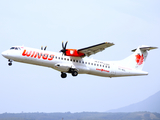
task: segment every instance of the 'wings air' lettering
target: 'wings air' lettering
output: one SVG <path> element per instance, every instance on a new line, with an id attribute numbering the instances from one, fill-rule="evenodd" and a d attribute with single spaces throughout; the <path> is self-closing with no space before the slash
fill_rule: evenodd
<path id="1" fill-rule="evenodd" d="M 34 51 L 30 51 L 24 50 L 22 54 L 22 56 L 32 57 L 40 59 L 42 56 L 42 59 L 47 60 L 53 60 L 54 55 L 53 54 L 43 53 L 45 54 Z"/>

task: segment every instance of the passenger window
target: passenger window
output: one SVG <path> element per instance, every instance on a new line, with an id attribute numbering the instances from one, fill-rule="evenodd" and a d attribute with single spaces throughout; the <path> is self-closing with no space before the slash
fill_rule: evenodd
<path id="1" fill-rule="evenodd" d="M 104 68 L 104 65 L 103 66 Z"/>
<path id="2" fill-rule="evenodd" d="M 72 61 L 72 59 L 69 60 Z"/>
<path id="3" fill-rule="evenodd" d="M 42 53 L 38 53 L 38 56 L 42 56 Z"/>
<path id="4" fill-rule="evenodd" d="M 63 60 L 63 58 L 60 59 Z"/>
<path id="5" fill-rule="evenodd" d="M 54 56 L 50 55 L 49 57 L 52 58 L 54 58 Z M 48 55 L 46 56 L 48 57 Z"/>
<path id="6" fill-rule="evenodd" d="M 66 60 L 69 61 L 69 59 Z"/>
<path id="7" fill-rule="evenodd" d="M 54 58 L 57 59 L 57 56 Z"/>
<path id="8" fill-rule="evenodd" d="M 75 61 L 78 62 L 78 60 Z"/>
<path id="9" fill-rule="evenodd" d="M 106 66 L 105 66 L 106 68 L 108 67 Z"/>
<path id="10" fill-rule="evenodd" d="M 87 64 L 87 62 L 84 63 Z"/>
<path id="11" fill-rule="evenodd" d="M 87 63 L 90 65 L 90 62 Z"/>
<path id="12" fill-rule="evenodd" d="M 99 66 L 99 64 L 96 65 Z"/>
<path id="13" fill-rule="evenodd" d="M 96 64 L 93 65 L 96 66 Z"/>
<path id="14" fill-rule="evenodd" d="M 110 68 L 110 66 L 107 67 Z"/>
<path id="15" fill-rule="evenodd" d="M 57 58 L 60 59 L 60 57 Z"/>
<path id="16" fill-rule="evenodd" d="M 84 61 L 81 62 L 84 64 Z"/>
<path id="17" fill-rule="evenodd" d="M 101 68 L 101 65 L 100 66 Z"/>
<path id="18" fill-rule="evenodd" d="M 75 62 L 75 60 L 72 61 Z"/>
<path id="19" fill-rule="evenodd" d="M 90 64 L 93 65 L 93 63 Z"/>
<path id="20" fill-rule="evenodd" d="M 66 58 L 63 59 L 66 60 Z"/>
<path id="21" fill-rule="evenodd" d="M 81 63 L 81 61 L 78 62 Z"/>

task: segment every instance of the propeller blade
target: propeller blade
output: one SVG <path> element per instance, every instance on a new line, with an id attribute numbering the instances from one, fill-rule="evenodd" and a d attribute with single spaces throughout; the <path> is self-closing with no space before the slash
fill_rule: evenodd
<path id="1" fill-rule="evenodd" d="M 62 47 L 64 50 L 64 45 L 62 40 Z"/>
<path id="2" fill-rule="evenodd" d="M 65 43 L 65 50 L 68 42 L 68 41 Z"/>
<path id="3" fill-rule="evenodd" d="M 46 50 L 47 46 L 45 46 L 44 50 Z"/>
<path id="4" fill-rule="evenodd" d="M 63 42 L 62 40 L 62 50 L 59 51 L 62 52 L 65 56 L 66 54 L 67 49 L 66 51 L 66 49 L 68 41 L 65 43 L 65 47 Z"/>

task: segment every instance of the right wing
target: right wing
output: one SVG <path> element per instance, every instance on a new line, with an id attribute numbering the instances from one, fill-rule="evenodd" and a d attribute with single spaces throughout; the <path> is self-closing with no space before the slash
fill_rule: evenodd
<path id="1" fill-rule="evenodd" d="M 84 48 L 80 49 L 78 49 L 78 52 L 84 53 L 86 57 L 87 55 L 88 57 L 93 54 L 95 54 L 101 51 L 105 50 L 105 48 L 107 48 L 115 44 L 109 42 L 105 42 L 103 43 L 102 43 L 95 45 Z"/>

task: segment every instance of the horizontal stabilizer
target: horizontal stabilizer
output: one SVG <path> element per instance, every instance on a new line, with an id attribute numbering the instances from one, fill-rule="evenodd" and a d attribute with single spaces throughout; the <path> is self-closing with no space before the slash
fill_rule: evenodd
<path id="1" fill-rule="evenodd" d="M 139 47 L 140 50 L 144 51 L 148 50 L 147 51 L 154 49 L 157 49 L 159 47 L 153 47 L 141 45 L 143 46 Z M 138 49 L 133 49 L 132 52 L 134 52 Z"/>

